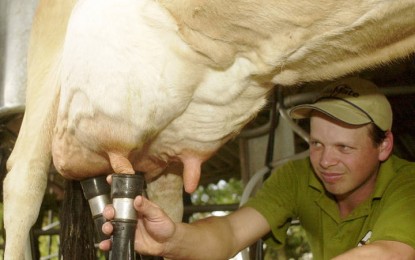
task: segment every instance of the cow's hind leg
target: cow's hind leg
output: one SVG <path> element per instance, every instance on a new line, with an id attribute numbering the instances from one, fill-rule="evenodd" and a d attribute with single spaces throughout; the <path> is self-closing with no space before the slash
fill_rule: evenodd
<path id="1" fill-rule="evenodd" d="M 39 170 L 29 169 L 29 164 L 20 165 L 16 165 L 7 175 L 4 182 L 4 222 L 6 230 L 6 246 L 4 258 L 9 260 L 24 259 L 24 250 L 31 252 L 27 244 L 25 249 L 25 245 L 29 240 L 29 231 L 37 219 L 45 190 L 47 182 L 47 177 L 44 170 Z M 30 172 L 32 174 L 26 174 Z"/>
<path id="2" fill-rule="evenodd" d="M 7 163 L 8 173 L 4 181 L 3 187 L 4 205 L 4 221 L 6 232 L 6 238 L 5 259 L 12 260 L 19 259 L 23 259 L 23 252 L 28 239 L 29 230 L 37 220 L 47 183 L 51 160 L 51 139 L 52 131 L 55 119 L 57 104 L 57 96 L 53 88 L 49 88 L 49 95 L 44 95 L 44 100 L 31 100 L 28 105 L 26 111 L 16 144 L 11 155 Z"/>
<path id="3" fill-rule="evenodd" d="M 176 222 L 181 222 L 183 215 L 183 181 L 181 175 L 183 169 L 180 165 L 176 164 L 171 164 L 168 168 L 164 170 L 163 174 L 155 179 L 148 182 L 147 185 L 147 192 L 150 199 L 152 201 L 158 205 Z"/>
<path id="4" fill-rule="evenodd" d="M 51 162 L 50 149 L 51 132 L 54 116 L 48 114 L 55 112 L 52 108 L 43 114 L 37 117 L 38 123 L 29 127 L 25 123 L 24 118 L 17 142 L 7 164 L 9 170 L 3 184 L 4 210 L 4 221 L 6 232 L 6 238 L 5 259 L 11 260 L 18 259 L 23 259 L 23 252 L 28 239 L 29 231 L 37 219 L 47 184 L 49 170 Z"/>
<path id="5" fill-rule="evenodd" d="M 23 253 L 28 237 L 29 231 L 37 219 L 44 194 L 47 185 L 48 175 L 51 163 L 51 138 L 55 121 L 58 101 L 57 83 L 52 85 L 40 85 L 44 88 L 39 88 L 37 94 L 27 99 L 26 111 L 16 143 L 7 163 L 8 173 L 4 181 L 3 187 L 4 205 L 4 221 L 6 232 L 6 238 L 5 259 L 11 260 L 18 259 L 23 259 Z M 42 100 L 38 97 L 44 97 Z"/>
<path id="6" fill-rule="evenodd" d="M 37 219 L 47 183 L 49 169 L 51 162 L 51 150 L 52 134 L 55 124 L 60 90 L 59 77 L 59 54 L 66 30 L 67 20 L 76 1 L 72 0 L 58 1 L 40 0 L 33 25 L 28 58 L 28 86 L 26 92 L 26 109 L 21 129 L 12 153 L 7 163 L 8 173 L 4 182 L 4 221 L 6 232 L 6 245 L 4 259 L 10 260 L 23 259 L 23 248 L 28 239 L 29 230 Z"/>

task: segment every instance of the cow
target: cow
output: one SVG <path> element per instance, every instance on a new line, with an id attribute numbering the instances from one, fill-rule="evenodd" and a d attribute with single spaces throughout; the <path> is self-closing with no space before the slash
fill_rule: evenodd
<path id="1" fill-rule="evenodd" d="M 157 0 L 40 0 L 35 14 L 29 46 L 26 108 L 21 128 L 13 151 L 7 163 L 8 173 L 4 183 L 4 218 L 7 235 L 5 259 L 22 259 L 29 231 L 37 218 L 47 181 L 47 174 L 52 162 L 59 173 L 66 178 L 76 180 L 115 173 L 131 174 L 137 171 L 144 172 L 147 183 L 148 196 L 163 208 L 177 221 L 181 220 L 182 208 L 177 206 L 182 197 L 182 187 L 191 194 L 196 188 L 201 174 L 200 165 L 226 142 L 238 134 L 244 125 L 252 119 L 265 104 L 267 95 L 275 85 L 291 86 L 304 82 L 329 80 L 407 56 L 415 51 L 415 0 L 352 0 L 348 1 L 326 0 L 271 1 L 267 0 Z"/>

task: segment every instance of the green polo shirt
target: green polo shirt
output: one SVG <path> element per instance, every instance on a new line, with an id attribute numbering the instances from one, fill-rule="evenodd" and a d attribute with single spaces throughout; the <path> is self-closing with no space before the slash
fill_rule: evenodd
<path id="1" fill-rule="evenodd" d="M 299 219 L 306 232 L 314 258 L 318 260 L 323 259 L 329 259 L 357 246 L 363 238 L 369 243 L 378 240 L 390 240 L 403 242 L 415 248 L 415 163 L 409 162 L 394 156 L 381 164 L 374 195 L 355 209 L 344 219 L 340 218 L 337 205 L 332 196 L 326 193 L 322 184 L 313 172 L 309 158 L 290 162 L 279 168 L 270 176 L 256 195 L 247 202 L 244 206 L 255 208 L 266 218 L 271 227 L 274 242 L 282 245 L 286 238 L 286 233 L 292 219 Z"/>

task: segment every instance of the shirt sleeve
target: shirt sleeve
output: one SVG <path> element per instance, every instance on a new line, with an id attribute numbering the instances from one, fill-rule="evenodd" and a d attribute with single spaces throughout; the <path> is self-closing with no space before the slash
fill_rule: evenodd
<path id="1" fill-rule="evenodd" d="M 378 240 L 389 240 L 403 242 L 415 248 L 415 168 L 413 164 L 402 167 L 394 178 L 393 182 L 389 185 L 380 202 L 382 208 L 372 230 L 373 234 L 370 240 L 372 242 Z"/>

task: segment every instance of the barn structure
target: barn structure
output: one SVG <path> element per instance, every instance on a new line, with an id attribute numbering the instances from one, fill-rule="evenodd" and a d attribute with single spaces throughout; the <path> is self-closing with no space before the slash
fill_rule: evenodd
<path id="1" fill-rule="evenodd" d="M 241 181 L 246 186 L 254 174 L 263 171 L 266 162 L 271 163 L 307 150 L 307 142 L 298 134 L 299 128 L 303 126 L 287 119 L 285 112 L 287 107 L 303 102 L 307 102 L 313 94 L 315 89 L 327 82 L 316 82 L 287 88 L 276 88 L 275 93 L 265 108 L 241 133 L 238 137 L 230 141 L 220 149 L 218 153 L 203 165 L 201 185 L 206 185 L 233 178 Z M 27 37 L 34 8 L 37 1 L 25 1 L 27 10 L 14 9 L 22 0 L 0 1 L 0 160 L 1 180 L 5 175 L 5 165 L 18 133 L 25 106 L 24 96 L 25 92 L 25 59 L 27 43 Z M 375 69 L 359 72 L 360 76 L 373 80 L 387 95 L 392 105 L 395 116 L 393 130 L 396 139 L 395 144 L 395 153 L 408 160 L 415 160 L 415 89 L 415 54 L 408 58 Z M 48 187 L 38 224 L 33 229 L 31 233 L 32 251 L 33 259 L 39 259 L 38 245 L 40 237 L 52 245 L 52 240 L 47 240 L 53 235 L 58 234 L 59 219 L 58 208 L 64 192 L 65 180 L 51 168 Z M 198 206 L 192 205 L 188 195 L 184 198 L 185 204 L 185 214 L 184 221 L 188 221 L 190 216 L 196 212 L 231 211 L 237 208 L 239 204 L 212 205 Z M 41 259 L 57 259 L 55 253 L 51 251 L 50 255 L 44 255 Z M 4 248 L 4 240 L 0 239 L 0 257 Z M 0 230 L 4 239 L 4 229 Z M 48 219 L 48 223 L 40 220 Z"/>

